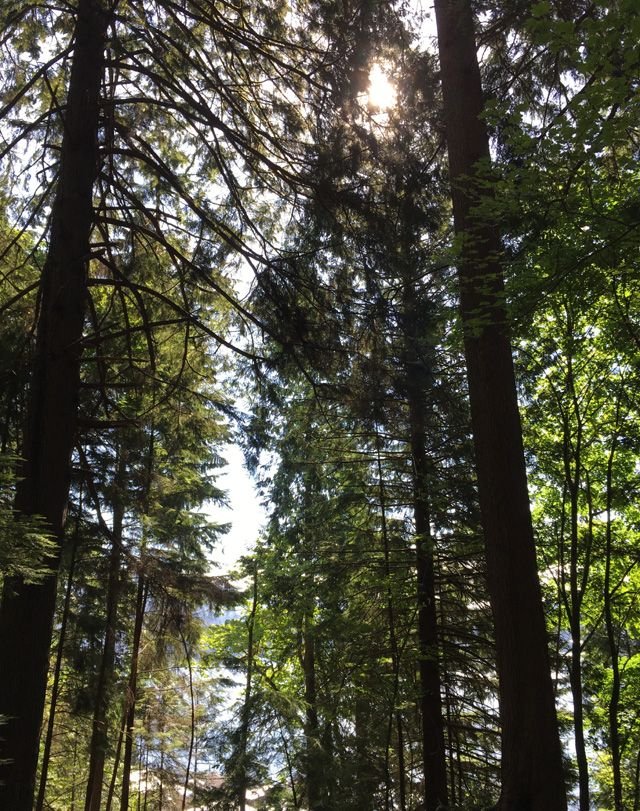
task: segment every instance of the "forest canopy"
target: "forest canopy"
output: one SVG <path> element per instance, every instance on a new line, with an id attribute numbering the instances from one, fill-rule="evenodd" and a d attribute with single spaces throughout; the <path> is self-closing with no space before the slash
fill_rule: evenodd
<path id="1" fill-rule="evenodd" d="M 423 811 L 494 808 L 500 811 L 640 809 L 640 408 L 640 268 L 640 20 L 634 2 L 437 0 L 432 4 L 359 0 L 70 0 L 60 4 L 7 0 L 0 11 L 0 805 L 13 810 Z M 267 522 L 232 571 L 218 554 L 230 521 L 222 475 L 229 447 L 241 448 Z"/>

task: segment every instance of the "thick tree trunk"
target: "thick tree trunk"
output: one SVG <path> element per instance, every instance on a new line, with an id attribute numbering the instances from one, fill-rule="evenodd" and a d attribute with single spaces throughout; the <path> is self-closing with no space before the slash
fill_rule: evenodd
<path id="1" fill-rule="evenodd" d="M 459 268 L 461 318 L 463 322 L 480 503 L 485 540 L 489 591 L 495 624 L 502 730 L 502 792 L 499 806 L 501 810 L 554 811 L 567 808 L 561 753 L 548 655 L 546 631 L 539 586 L 513 366 L 504 297 L 500 238 L 494 227 L 475 208 L 483 196 L 478 178 L 478 162 L 490 163 L 487 130 L 481 118 L 483 103 L 470 0 L 436 0 L 435 4 L 455 228 L 462 241 Z"/>
<path id="2" fill-rule="evenodd" d="M 58 541 L 58 553 L 51 559 L 51 574 L 39 585 L 28 585 L 16 578 L 6 583 L 0 613 L 0 714 L 9 718 L 2 729 L 2 746 L 0 766 L 0 807 L 18 811 L 32 811 L 39 737 L 44 706 L 60 552 L 70 484 L 70 460 L 76 432 L 81 344 L 85 306 L 90 233 L 93 221 L 92 190 L 98 170 L 97 134 L 106 29 L 109 17 L 101 0 L 79 0 L 75 33 L 75 47 L 64 121 L 59 181 L 51 216 L 51 229 L 48 255 L 43 269 L 36 345 L 30 395 L 29 414 L 23 456 L 25 460 L 16 500 L 18 512 L 43 516 L 53 537 Z"/>

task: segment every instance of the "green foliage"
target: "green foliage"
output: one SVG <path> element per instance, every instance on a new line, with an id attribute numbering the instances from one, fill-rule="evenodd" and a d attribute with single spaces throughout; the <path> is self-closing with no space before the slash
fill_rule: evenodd
<path id="1" fill-rule="evenodd" d="M 15 470 L 18 460 L 11 456 L 0 455 L 0 575 L 5 579 L 19 576 L 29 583 L 37 583 L 52 572 L 47 558 L 55 553 L 56 544 L 50 537 L 44 523 L 36 516 L 28 516 L 18 515 L 13 508 L 14 493 L 16 477 Z"/>
<path id="2" fill-rule="evenodd" d="M 188 747 L 226 773 L 223 788 L 195 787 L 211 808 L 232 808 L 244 786 L 264 786 L 263 808 L 299 808 L 313 781 L 332 808 L 349 811 L 400 805 L 400 781 L 407 780 L 407 808 L 417 807 L 420 791 L 414 531 L 409 401 L 416 392 L 424 415 L 450 782 L 457 806 L 495 801 L 499 740 L 492 628 L 486 594 L 453 269 L 458 252 L 450 231 L 435 59 L 412 41 L 397 4 L 314 2 L 224 4 L 122 2 L 109 36 L 100 134 L 101 168 L 94 194 L 94 223 L 68 547 L 77 542 L 47 802 L 62 809 L 83 779 L 105 634 L 109 551 L 120 548 L 117 640 L 108 716 L 110 777 L 130 664 L 135 581 L 142 574 L 149 588 L 135 730 L 138 765 L 154 778 L 131 802 L 159 809 L 162 778 L 165 806 L 181 803 Z M 640 417 L 637 407 L 640 290 L 638 286 L 640 25 L 633 2 L 559 2 L 478 3 L 489 123 L 497 160 L 482 173 L 483 216 L 503 229 L 540 567 L 562 707 L 570 706 L 571 635 L 579 647 L 588 763 L 594 803 L 614 808 L 617 780 L 628 805 L 637 795 L 639 664 L 638 570 Z M 0 573 L 37 583 L 46 573 L 51 544 L 40 521 L 14 515 L 15 465 L 22 437 L 38 287 L 58 163 L 76 3 L 52 9 L 14 0 L 0 11 L 3 130 L 0 143 Z M 270 508 L 270 522 L 242 574 L 258 573 L 258 598 L 227 623 L 201 628 L 201 606 L 233 603 L 235 590 L 210 573 L 210 555 L 225 528 L 206 517 L 207 505 L 225 503 L 217 479 L 236 394 L 248 394 L 245 447 Z M 372 60 L 388 60 L 398 84 L 398 106 L 380 117 L 363 100 Z M 576 714 L 565 708 L 559 721 L 567 737 Z M 256 279 L 248 298 L 241 300 L 249 273 Z M 198 694 L 193 728 L 189 690 Z M 228 351 L 236 347 L 246 357 L 242 367 Z M 218 706 L 223 691 L 234 706 Z"/>

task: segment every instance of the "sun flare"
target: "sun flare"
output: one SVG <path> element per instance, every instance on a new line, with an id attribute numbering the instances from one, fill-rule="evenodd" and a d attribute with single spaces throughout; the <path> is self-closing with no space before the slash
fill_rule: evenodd
<path id="1" fill-rule="evenodd" d="M 395 106 L 397 93 L 395 86 L 390 79 L 388 74 L 380 64 L 376 63 L 372 67 L 369 74 L 369 85 L 367 97 L 368 105 L 372 108 L 383 111 Z"/>

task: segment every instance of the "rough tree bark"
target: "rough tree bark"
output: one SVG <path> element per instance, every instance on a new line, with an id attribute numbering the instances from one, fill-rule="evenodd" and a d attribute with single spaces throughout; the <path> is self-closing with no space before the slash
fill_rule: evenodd
<path id="1" fill-rule="evenodd" d="M 548 656 L 546 631 L 538 578 L 512 356 L 504 297 L 500 239 L 497 229 L 475 208 L 484 193 L 479 180 L 479 162 L 488 165 L 490 156 L 487 130 L 481 118 L 483 99 L 470 0 L 435 0 L 446 136 L 449 158 L 455 230 L 461 241 L 459 263 L 460 307 L 463 326 L 480 504 L 485 540 L 489 591 L 495 624 L 502 732 L 502 792 L 498 807 L 503 811 L 558 811 L 567 807 L 561 753 Z"/>
<path id="2" fill-rule="evenodd" d="M 18 811 L 32 810 L 40 728 L 43 714 L 60 553 L 70 485 L 70 460 L 76 432 L 81 344 L 86 302 L 86 284 L 90 247 L 89 243 L 94 213 L 92 196 L 99 158 L 97 137 L 106 32 L 110 17 L 102 0 L 78 0 L 74 53 L 66 105 L 62 112 L 64 126 L 58 184 L 51 215 L 49 248 L 42 275 L 39 318 L 31 384 L 28 421 L 23 452 L 24 464 L 15 504 L 19 513 L 43 515 L 52 537 L 58 541 L 58 553 L 50 560 L 51 574 L 40 585 L 29 585 L 15 578 L 5 584 L 0 615 L 0 714 L 9 718 L 2 729 L 2 746 L 0 766 L 0 807 Z"/>

